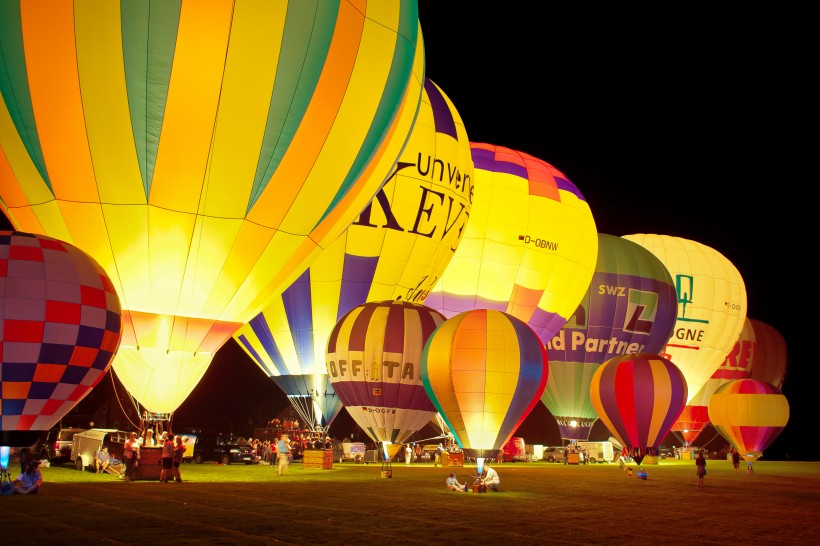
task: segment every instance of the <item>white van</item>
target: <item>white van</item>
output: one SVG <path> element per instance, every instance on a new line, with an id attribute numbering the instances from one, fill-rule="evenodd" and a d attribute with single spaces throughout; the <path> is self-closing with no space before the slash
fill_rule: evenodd
<path id="1" fill-rule="evenodd" d="M 577 448 L 585 451 L 589 458 L 589 463 L 604 462 L 609 463 L 615 461 L 615 454 L 612 442 L 608 441 L 577 441 Z"/>
<path id="2" fill-rule="evenodd" d="M 353 461 L 357 463 L 361 463 L 365 461 L 366 447 L 363 442 L 353 442 L 345 441 L 341 443 L 341 450 L 339 453 L 338 462 Z"/>

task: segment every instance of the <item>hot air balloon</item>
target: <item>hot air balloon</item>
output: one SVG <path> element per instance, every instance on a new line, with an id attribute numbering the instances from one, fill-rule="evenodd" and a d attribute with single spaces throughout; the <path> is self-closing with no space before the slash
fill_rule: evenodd
<path id="1" fill-rule="evenodd" d="M 421 303 L 449 262 L 459 242 L 471 210 L 473 166 L 467 135 L 462 121 L 451 101 L 432 81 L 427 79 L 418 116 L 407 145 L 391 177 L 359 216 L 331 246 L 320 254 L 303 274 L 267 307 L 234 335 L 239 344 L 288 396 L 306 423 L 329 425 L 342 406 L 328 379 L 325 358 L 328 336 L 338 321 L 351 309 L 368 301 L 400 300 Z"/>
<path id="2" fill-rule="evenodd" d="M 470 218 L 460 244 L 446 270 L 424 303 L 450 317 L 467 310 L 488 309 L 502 311 L 528 323 L 544 343 L 550 340 L 574 311 L 589 286 L 597 256 L 597 233 L 590 209 L 578 188 L 553 166 L 528 154 L 491 144 L 471 143 L 477 189 Z"/>
<path id="3" fill-rule="evenodd" d="M 730 382 L 719 388 L 710 398 L 708 408 L 709 418 L 716 429 L 740 454 L 749 464 L 761 457 L 764 451 L 782 432 L 789 420 L 789 405 L 787 399 L 778 388 L 770 384 L 750 379 L 742 379 Z"/>
<path id="4" fill-rule="evenodd" d="M 787 345 L 783 336 L 771 326 L 761 321 L 754 319 L 750 319 L 754 332 L 755 346 L 751 364 L 749 379 L 765 382 L 781 389 L 786 377 L 788 360 Z"/>
<path id="5" fill-rule="evenodd" d="M 731 381 L 748 378 L 750 373 L 754 353 L 756 349 L 755 335 L 751 319 L 746 317 L 742 331 L 732 350 L 720 366 L 695 395 L 689 401 L 678 419 L 672 428 L 672 432 L 679 432 L 685 444 L 692 444 L 709 423 L 708 404 L 711 397 L 718 388 Z"/>
<path id="6" fill-rule="evenodd" d="M 511 315 L 497 310 L 476 309 L 458 314 L 448 319 L 431 335 L 424 348 L 421 364 L 421 375 L 425 390 L 464 451 L 464 458 L 476 457 L 479 474 L 483 471 L 484 458 L 498 458 L 501 449 L 537 404 L 547 382 L 549 371 L 545 350 L 537 336 L 527 324 Z"/>
<path id="7" fill-rule="evenodd" d="M 425 343 L 436 328 L 446 320 L 443 315 L 423 305 L 400 301 L 367 302 L 353 308 L 335 326 L 328 337 L 326 362 L 331 383 L 351 417 L 371 439 L 387 448 L 387 444 L 400 444 L 431 421 L 436 411 L 429 398 L 421 379 L 422 353 Z"/>
<path id="8" fill-rule="evenodd" d="M 655 354 L 661 350 L 668 340 L 675 324 L 677 309 L 677 298 L 674 284 L 666 267 L 647 249 L 624 238 L 598 233 L 598 259 L 590 286 L 576 311 L 562 328 L 546 345 L 550 369 L 549 378 L 541 399 L 558 422 L 561 438 L 573 441 L 588 440 L 590 431 L 598 416 L 590 400 L 590 382 L 594 373 L 602 363 L 618 355 L 641 352 Z"/>
<path id="9" fill-rule="evenodd" d="M 238 328 L 262 311 L 268 299 L 295 280 L 319 250 L 328 246 L 374 196 L 398 158 L 417 114 L 425 66 L 416 0 L 327 1 L 318 9 L 315 2 L 80 2 L 56 0 L 45 9 L 30 2 L 3 2 L 0 11 L 5 28 L 0 37 L 1 104 L 0 109 L 0 202 L 15 229 L 61 238 L 87 252 L 106 270 L 123 304 L 123 338 L 112 367 L 130 394 L 153 413 L 173 412 L 199 382 L 215 353 Z"/>
<path id="10" fill-rule="evenodd" d="M 739 337 L 744 324 L 747 310 L 747 301 L 745 285 L 740 272 L 727 258 L 714 249 L 699 242 L 673 236 L 652 234 L 632 234 L 623 237 L 643 246 L 656 255 L 667 268 L 675 282 L 678 299 L 678 311 L 676 324 L 672 336 L 660 354 L 674 363 L 685 375 L 690 399 L 698 392 L 722 363 Z"/>
<path id="11" fill-rule="evenodd" d="M 90 393 L 107 372 L 121 339 L 121 309 L 119 299 L 107 274 L 89 255 L 70 244 L 45 236 L 20 232 L 0 231 L 0 348 L 0 445 L 22 447 L 30 446 L 44 430 L 48 430 Z"/>
<path id="12" fill-rule="evenodd" d="M 636 463 L 641 464 L 646 455 L 655 454 L 685 405 L 687 397 L 687 384 L 683 374 L 672 362 L 662 356 L 646 353 L 636 353 L 615 357 L 606 361 L 595 371 L 590 386 L 590 395 L 593 406 L 605 426 L 631 454 Z"/>

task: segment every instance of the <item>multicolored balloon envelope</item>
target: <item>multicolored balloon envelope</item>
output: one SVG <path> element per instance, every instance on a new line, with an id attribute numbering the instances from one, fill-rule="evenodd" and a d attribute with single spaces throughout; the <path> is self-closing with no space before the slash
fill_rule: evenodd
<path id="1" fill-rule="evenodd" d="M 201 2 L 82 2 L 54 0 L 47 7 L 24 1 L 1 2 L 0 65 L 0 146 L 5 160 L 0 171 L 0 202 L 15 229 L 48 235 L 71 243 L 91 255 L 109 275 L 123 303 L 123 338 L 112 367 L 132 397 L 154 413 L 173 412 L 187 397 L 204 374 L 214 354 L 239 328 L 263 310 L 268 300 L 298 278 L 319 250 L 329 246 L 373 197 L 389 175 L 404 146 L 419 107 L 425 58 L 416 0 L 329 0 L 318 10 L 315 2 L 236 2 L 228 0 Z"/>
<path id="2" fill-rule="evenodd" d="M 708 408 L 710 420 L 717 431 L 738 451 L 745 461 L 752 462 L 761 457 L 764 451 L 783 431 L 789 420 L 789 405 L 786 398 L 778 388 L 770 384 L 750 379 L 742 379 L 727 383 L 718 389 L 710 399 Z"/>
<path id="3" fill-rule="evenodd" d="M 751 366 L 750 379 L 768 383 L 778 388 L 782 388 L 787 374 L 788 360 L 787 344 L 784 337 L 773 327 L 761 321 L 754 319 L 750 319 L 754 330 L 755 346 Z"/>
<path id="4" fill-rule="evenodd" d="M 367 302 L 350 310 L 336 325 L 328 337 L 326 362 L 330 381 L 349 414 L 365 433 L 377 443 L 401 443 L 429 423 L 434 417 L 436 411 L 421 381 L 422 352 L 429 337 L 445 319 L 443 315 L 423 305 L 399 301 Z"/>
<path id="5" fill-rule="evenodd" d="M 473 164 L 466 132 L 458 112 L 443 92 L 432 81 L 426 80 L 419 114 L 408 143 L 391 177 L 359 216 L 331 246 L 322 252 L 307 270 L 262 312 L 238 330 L 234 337 L 251 357 L 285 391 L 306 423 L 319 423 L 307 404 L 324 399 L 326 407 L 338 397 L 310 396 L 317 389 L 313 383 L 327 383 L 325 360 L 328 335 L 338 321 L 351 309 L 368 301 L 404 300 L 420 303 L 449 263 L 464 231 L 464 225 L 470 214 L 473 189 Z M 298 382 L 286 378 L 293 375 L 304 377 L 306 381 Z M 332 421 L 334 414 L 323 414 L 327 425 Z"/>
<path id="6" fill-rule="evenodd" d="M 537 336 L 526 323 L 502 311 L 478 309 L 461 313 L 449 319 L 432 334 L 426 344 L 422 358 L 421 374 L 424 387 L 433 403 L 443 417 L 467 457 L 486 458 L 497 457 L 501 449 L 538 402 L 548 379 L 549 369 L 544 348 Z"/>
<path id="7" fill-rule="evenodd" d="M 565 175 L 549 164 L 525 153 L 490 144 L 470 143 L 475 167 L 476 190 L 471 216 L 460 244 L 450 264 L 424 303 L 450 317 L 467 310 L 488 309 L 503 311 L 529 324 L 544 344 L 550 340 L 576 309 L 589 284 L 597 257 L 597 231 L 589 206 L 580 191 Z"/>
<path id="8" fill-rule="evenodd" d="M 732 350 L 721 365 L 699 391 L 689 401 L 679 418 L 673 426 L 672 431 L 680 434 L 686 444 L 691 444 L 709 423 L 708 404 L 711 397 L 717 389 L 728 382 L 749 377 L 756 348 L 755 333 L 751 320 L 747 317 L 740 335 Z"/>
<path id="9" fill-rule="evenodd" d="M 647 249 L 624 238 L 598 233 L 598 259 L 590 287 L 575 312 L 560 331 L 545 345 L 550 369 L 546 387 L 541 399 L 558 422 L 561 438 L 571 440 L 587 440 L 591 429 L 598 416 L 589 398 L 591 377 L 602 363 L 615 356 L 637 352 L 658 353 L 668 341 L 675 324 L 677 309 L 677 298 L 674 284 L 666 267 Z"/>
<path id="10" fill-rule="evenodd" d="M 643 246 L 655 254 L 668 269 L 674 280 L 678 297 L 678 309 L 677 320 L 672 336 L 660 354 L 673 362 L 683 373 L 686 378 L 690 400 L 697 393 L 720 366 L 738 339 L 744 324 L 747 311 L 747 301 L 745 285 L 740 272 L 727 258 L 712 248 L 695 241 L 666 235 L 646 234 L 624 235 L 624 237 Z"/>
<path id="11" fill-rule="evenodd" d="M 661 356 L 647 353 L 637 353 L 612 358 L 599 367 L 593 376 L 590 387 L 591 401 L 602 421 L 621 444 L 627 449 L 639 465 L 648 453 L 656 453 L 659 446 L 684 408 L 687 397 L 687 385 L 683 373 L 669 360 Z"/>
<path id="12" fill-rule="evenodd" d="M 121 338 L 121 309 L 119 299 L 107 274 L 90 256 L 74 246 L 49 237 L 19 232 L 0 231 L 0 348 L 0 445 L 22 447 L 30 446 L 44 430 L 48 430 L 81 401 L 100 381 L 108 370 Z"/>

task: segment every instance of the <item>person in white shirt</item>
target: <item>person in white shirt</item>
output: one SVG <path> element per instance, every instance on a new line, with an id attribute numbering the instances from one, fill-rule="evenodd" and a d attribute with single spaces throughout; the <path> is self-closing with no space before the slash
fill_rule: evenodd
<path id="1" fill-rule="evenodd" d="M 154 435 L 154 430 L 150 429 L 145 430 L 145 434 L 138 439 L 140 445 L 147 447 L 152 447 L 156 446 Z"/>
<path id="2" fill-rule="evenodd" d="M 494 491 L 498 491 L 500 486 L 500 478 L 498 474 L 494 468 L 490 467 L 488 463 L 485 463 L 485 472 L 482 481 L 483 484 L 487 486 L 487 488 Z"/>

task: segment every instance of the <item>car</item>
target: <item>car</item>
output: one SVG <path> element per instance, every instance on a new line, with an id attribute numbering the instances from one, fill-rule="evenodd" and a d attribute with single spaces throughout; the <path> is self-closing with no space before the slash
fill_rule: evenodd
<path id="1" fill-rule="evenodd" d="M 194 446 L 192 460 L 199 465 L 206 461 L 215 461 L 227 465 L 234 463 L 255 464 L 257 461 L 252 448 L 243 441 L 245 440 L 233 435 L 224 435 L 220 434 L 215 436 L 199 436 Z"/>
<path id="2" fill-rule="evenodd" d="M 552 463 L 555 462 L 562 462 L 565 460 L 565 456 L 566 448 L 562 446 L 548 446 L 550 447 L 545 447 L 543 451 L 542 460 Z"/>
<path id="3" fill-rule="evenodd" d="M 71 427 L 63 427 L 59 424 L 48 431 L 46 435 L 37 440 L 29 449 L 29 457 L 44 460 L 48 460 L 50 465 L 59 465 L 71 461 L 71 455 L 74 435 L 86 429 Z"/>

